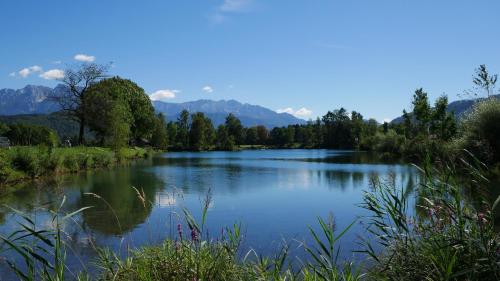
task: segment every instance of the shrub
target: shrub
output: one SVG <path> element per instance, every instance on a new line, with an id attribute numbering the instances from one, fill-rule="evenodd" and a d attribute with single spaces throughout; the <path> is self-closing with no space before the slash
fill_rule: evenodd
<path id="1" fill-rule="evenodd" d="M 75 172 L 80 170 L 80 165 L 78 159 L 78 155 L 72 153 L 68 153 L 64 155 L 63 161 L 63 165 L 64 169 L 68 172 Z"/>
<path id="2" fill-rule="evenodd" d="M 42 152 L 38 148 L 34 147 L 19 147 L 10 150 L 10 155 L 12 167 L 17 170 L 21 171 L 32 177 L 35 177 L 41 174 L 43 170 L 41 166 L 43 162 Z"/>
<path id="3" fill-rule="evenodd" d="M 112 152 L 107 151 L 105 152 L 93 154 L 93 159 L 94 167 L 109 167 L 114 163 L 115 159 L 115 157 Z"/>
<path id="4" fill-rule="evenodd" d="M 50 150 L 47 154 L 45 159 L 44 160 L 44 170 L 48 172 L 59 172 L 61 169 L 63 165 L 63 160 L 64 160 L 63 156 L 59 153 L 55 152 L 57 151 Z"/>
<path id="5" fill-rule="evenodd" d="M 7 183 L 15 181 L 21 178 L 23 174 L 19 172 L 14 170 L 11 166 L 11 161 L 9 155 L 8 155 L 6 150 L 2 149 L 0 149 L 0 185 L 4 183 Z"/>
<path id="6" fill-rule="evenodd" d="M 10 141 L 14 145 L 45 145 L 50 147 L 54 147 L 58 145 L 59 141 L 58 137 L 55 131 L 47 127 L 36 125 L 18 124 L 14 124 L 9 126 L 9 130 L 6 134 Z"/>
<path id="7" fill-rule="evenodd" d="M 363 149 L 371 150 L 384 153 L 387 153 L 394 156 L 400 156 L 402 153 L 404 145 L 406 140 L 404 136 L 397 134 L 394 130 L 390 130 L 386 133 L 377 132 L 375 135 L 369 137 L 363 138 L 360 147 Z"/>
<path id="8" fill-rule="evenodd" d="M 486 162 L 493 163 L 500 162 L 500 139 L 499 135 L 500 129 L 500 100 L 493 98 L 492 98 L 476 103 L 473 108 L 463 119 L 460 129 L 462 137 L 456 140 L 456 145 L 460 148 L 469 150 L 482 160 Z"/>

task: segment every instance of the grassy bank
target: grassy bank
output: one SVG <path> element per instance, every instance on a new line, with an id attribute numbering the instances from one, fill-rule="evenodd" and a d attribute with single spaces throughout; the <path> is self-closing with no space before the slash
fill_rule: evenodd
<path id="1" fill-rule="evenodd" d="M 7 149 L 0 149 L 0 185 L 14 184 L 20 181 L 56 174 L 71 173 L 87 170 L 110 167 L 115 165 L 124 163 L 129 160 L 147 157 L 150 152 L 146 149 L 142 148 L 123 148 L 117 151 L 114 151 L 108 148 L 94 147 L 51 148 L 40 146 L 18 146 Z"/>

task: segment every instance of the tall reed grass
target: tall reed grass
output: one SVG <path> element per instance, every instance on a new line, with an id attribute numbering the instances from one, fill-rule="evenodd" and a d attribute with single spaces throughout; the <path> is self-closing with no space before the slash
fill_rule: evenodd
<path id="1" fill-rule="evenodd" d="M 368 217 L 367 231 L 373 236 L 364 243 L 364 251 L 375 264 L 370 270 L 370 276 L 380 280 L 500 280 L 500 236 L 495 227 L 493 212 L 500 202 L 500 197 L 493 203 L 483 192 L 482 188 L 487 180 L 482 174 L 482 165 L 473 165 L 463 159 L 459 169 L 464 172 L 463 165 L 468 166 L 468 175 L 457 176 L 457 166 L 448 164 L 437 170 L 430 165 L 420 168 L 423 178 L 415 193 L 415 199 L 411 200 L 405 191 L 391 184 L 378 181 L 374 183 L 372 192 L 365 192 L 363 207 L 372 214 Z M 468 198 L 469 193 L 475 193 L 474 197 Z"/>

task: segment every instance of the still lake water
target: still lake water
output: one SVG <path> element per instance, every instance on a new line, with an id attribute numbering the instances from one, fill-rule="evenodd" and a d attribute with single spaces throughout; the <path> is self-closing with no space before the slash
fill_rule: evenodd
<path id="1" fill-rule="evenodd" d="M 337 229 L 341 230 L 359 217 L 366 213 L 357 205 L 362 202 L 363 191 L 370 191 L 370 180 L 376 177 L 393 181 L 399 186 L 410 188 L 418 181 L 418 172 L 410 165 L 394 163 L 384 163 L 368 153 L 330 150 L 248 150 L 237 152 L 178 152 L 166 153 L 147 160 L 137 162 L 129 166 L 56 178 L 36 188 L 31 185 L 3 195 L 0 199 L 1 203 L 31 214 L 41 226 L 50 226 L 50 216 L 40 206 L 56 208 L 64 194 L 67 198 L 64 208 L 67 213 L 85 206 L 94 206 L 76 217 L 76 223 L 66 224 L 66 231 L 71 238 L 70 244 L 72 249 L 68 255 L 68 265 L 75 270 L 88 265 L 95 257 L 94 246 L 107 247 L 126 253 L 126 248 L 158 243 L 167 237 L 175 237 L 177 223 L 184 223 L 182 209 L 187 208 L 199 219 L 204 198 L 211 189 L 212 201 L 208 212 L 207 227 L 212 238 L 220 235 L 222 228 L 237 223 L 241 224 L 244 236 L 243 251 L 253 248 L 259 253 L 268 254 L 281 245 L 282 241 L 309 240 L 308 225 L 316 228 L 318 215 L 325 218 L 331 213 L 335 219 Z M 358 223 L 341 239 L 342 255 L 347 258 L 357 258 L 350 252 L 359 248 L 357 243 L 365 234 L 362 225 Z M 17 226 L 18 216 L 3 207 L 0 213 L 0 234 L 11 233 Z M 133 187 L 143 191 L 152 204 L 144 207 Z M 0 270 L 4 278 L 8 268 L 2 263 Z M 88 193 L 98 194 L 104 201 Z M 299 257 L 302 251 L 296 250 Z"/>

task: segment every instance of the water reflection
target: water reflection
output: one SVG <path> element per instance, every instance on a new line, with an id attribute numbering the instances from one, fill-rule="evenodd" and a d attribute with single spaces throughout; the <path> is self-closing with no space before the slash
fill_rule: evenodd
<path id="1" fill-rule="evenodd" d="M 182 213 L 181 208 L 189 208 L 195 217 L 199 216 L 200 202 L 208 190 L 212 189 L 214 202 L 209 211 L 207 225 L 209 230 L 218 236 L 221 228 L 239 222 L 243 224 L 245 236 L 244 247 L 251 247 L 264 254 L 282 239 L 301 239 L 308 236 L 307 225 L 316 225 L 316 217 L 334 213 L 339 230 L 349 224 L 363 212 L 357 206 L 362 200 L 363 191 L 368 190 L 372 179 L 378 177 L 389 179 L 397 185 L 406 187 L 409 195 L 417 181 L 415 170 L 411 166 L 384 162 L 368 153 L 321 150 L 268 150 L 262 151 L 179 153 L 168 153 L 132 166 L 54 178 L 52 182 L 42 184 L 36 188 L 27 186 L 1 196 L 0 202 L 40 217 L 45 214 L 35 212 L 35 207 L 43 204 L 56 207 L 63 194 L 67 199 L 66 210 L 75 210 L 85 206 L 94 206 L 86 210 L 77 219 L 81 227 L 74 227 L 68 231 L 74 237 L 73 241 L 76 254 L 67 258 L 77 266 L 79 259 L 88 260 L 92 258 L 91 244 L 118 248 L 123 237 L 134 241 L 134 246 L 160 241 L 172 233 L 169 227 L 172 223 L 172 213 Z M 0 233 L 7 233 L 15 227 L 12 214 L 3 208 L 0 212 Z M 355 249 L 358 235 L 362 229 L 356 225 L 345 237 L 342 247 L 346 252 Z M 132 187 L 136 187 L 152 204 L 143 204 Z"/>
<path id="2" fill-rule="evenodd" d="M 138 225 L 144 222 L 151 212 L 152 206 L 148 201 L 154 201 L 156 193 L 163 187 L 163 182 L 153 174 L 145 171 L 133 172 L 129 169 L 119 169 L 104 173 L 98 173 L 86 179 L 86 185 L 79 189 L 80 193 L 78 197 L 78 207 L 93 206 L 83 212 L 83 219 L 86 225 L 96 231 L 106 234 L 111 234 L 118 235 L 128 232 L 133 229 Z M 143 202 L 138 196 L 145 197 L 146 202 Z"/>

